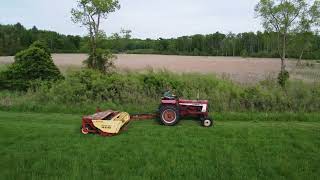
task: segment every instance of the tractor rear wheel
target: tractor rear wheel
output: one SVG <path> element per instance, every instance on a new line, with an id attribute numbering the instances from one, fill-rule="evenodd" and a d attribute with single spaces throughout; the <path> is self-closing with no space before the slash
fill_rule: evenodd
<path id="1" fill-rule="evenodd" d="M 167 126 L 172 126 L 176 125 L 179 121 L 180 120 L 180 116 L 178 108 L 175 106 L 161 106 L 160 109 L 160 119 L 161 123 Z"/>
<path id="2" fill-rule="evenodd" d="M 213 126 L 213 122 L 214 123 L 212 119 L 206 118 L 205 118 L 201 120 L 202 126 L 206 127 L 210 127 Z"/>

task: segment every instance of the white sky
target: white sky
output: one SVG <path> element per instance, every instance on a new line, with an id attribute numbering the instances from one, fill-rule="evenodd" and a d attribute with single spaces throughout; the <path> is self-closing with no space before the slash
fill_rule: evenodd
<path id="1" fill-rule="evenodd" d="M 119 32 L 121 28 L 133 30 L 132 37 L 145 38 L 166 38 L 197 34 L 206 34 L 213 33 L 217 31 L 227 33 L 231 31 L 235 33 L 262 30 L 259 20 L 255 18 L 254 7 L 259 0 L 120 0 L 121 8 L 120 10 L 110 15 L 108 19 L 104 21 L 101 28 L 108 34 L 115 32 Z M 71 22 L 70 11 L 72 7 L 76 7 L 76 0 L 0 0 L 0 24 L 14 24 L 18 22 L 29 28 L 34 25 L 41 29 L 51 30 L 66 34 L 73 34 L 84 35 L 86 30 Z"/>

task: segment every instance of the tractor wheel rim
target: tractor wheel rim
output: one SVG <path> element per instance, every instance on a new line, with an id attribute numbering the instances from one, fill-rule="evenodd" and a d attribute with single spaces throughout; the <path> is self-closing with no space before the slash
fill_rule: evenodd
<path id="1" fill-rule="evenodd" d="M 84 128 L 86 129 L 82 128 L 81 130 L 82 134 L 86 134 L 85 135 L 89 133 L 89 132 L 88 128 Z"/>
<path id="2" fill-rule="evenodd" d="M 162 115 L 162 119 L 167 123 L 173 123 L 176 119 L 177 118 L 176 115 L 175 111 L 168 109 L 169 110 L 165 110 Z"/>
<path id="3" fill-rule="evenodd" d="M 211 121 L 209 120 L 205 120 L 204 123 L 205 126 L 207 127 L 211 125 Z"/>

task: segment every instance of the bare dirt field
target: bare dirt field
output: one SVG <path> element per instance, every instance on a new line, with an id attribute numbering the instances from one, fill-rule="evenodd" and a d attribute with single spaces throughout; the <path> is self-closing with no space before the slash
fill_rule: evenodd
<path id="1" fill-rule="evenodd" d="M 193 72 L 197 73 L 214 74 L 221 76 L 230 78 L 235 81 L 245 83 L 256 82 L 268 78 L 274 78 L 279 71 L 280 67 L 280 59 L 260 58 L 223 57 L 210 57 L 178 56 L 156 55 L 137 55 L 119 54 L 116 63 L 117 68 L 123 70 L 135 70 L 142 71 L 146 69 L 152 68 L 156 70 L 159 69 L 165 69 L 173 72 L 182 73 Z M 315 65 L 313 68 L 308 67 L 297 69 L 294 67 L 296 62 L 291 60 L 287 62 L 288 69 L 291 70 L 292 78 L 310 81 L 318 81 L 320 77 L 319 65 Z M 53 54 L 53 58 L 56 65 L 57 65 L 63 70 L 73 67 L 82 67 L 82 61 L 88 57 L 84 54 Z M 13 62 L 13 57 L 0 57 L 0 64 L 7 64 Z"/>

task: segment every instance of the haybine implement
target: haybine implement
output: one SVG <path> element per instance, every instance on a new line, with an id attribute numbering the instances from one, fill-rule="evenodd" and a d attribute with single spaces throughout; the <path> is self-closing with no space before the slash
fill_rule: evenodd
<path id="1" fill-rule="evenodd" d="M 103 136 L 112 136 L 118 134 L 122 128 L 126 126 L 125 125 L 129 123 L 130 119 L 130 115 L 128 113 L 124 112 L 118 112 L 110 110 L 102 112 L 97 112 L 96 114 L 88 116 L 83 117 L 82 119 L 82 123 L 81 130 L 82 134 L 87 134 L 92 133 L 99 134 Z"/>
<path id="2" fill-rule="evenodd" d="M 198 118 L 201 122 L 202 126 L 209 127 L 213 125 L 213 120 L 209 118 L 208 104 L 208 100 L 188 100 L 180 99 L 175 96 L 165 96 L 161 99 L 161 103 L 157 113 L 151 114 L 140 114 L 130 115 L 125 112 L 120 112 L 109 110 L 103 112 L 99 112 L 99 111 L 95 114 L 88 116 L 84 116 L 82 119 L 82 123 L 81 130 L 82 134 L 88 134 L 90 133 L 99 134 L 103 136 L 113 136 L 118 134 L 125 129 L 126 125 L 131 121 L 153 119 L 159 119 L 160 123 L 167 126 L 173 126 L 177 124 L 182 118 L 187 117 L 194 117 Z"/>

